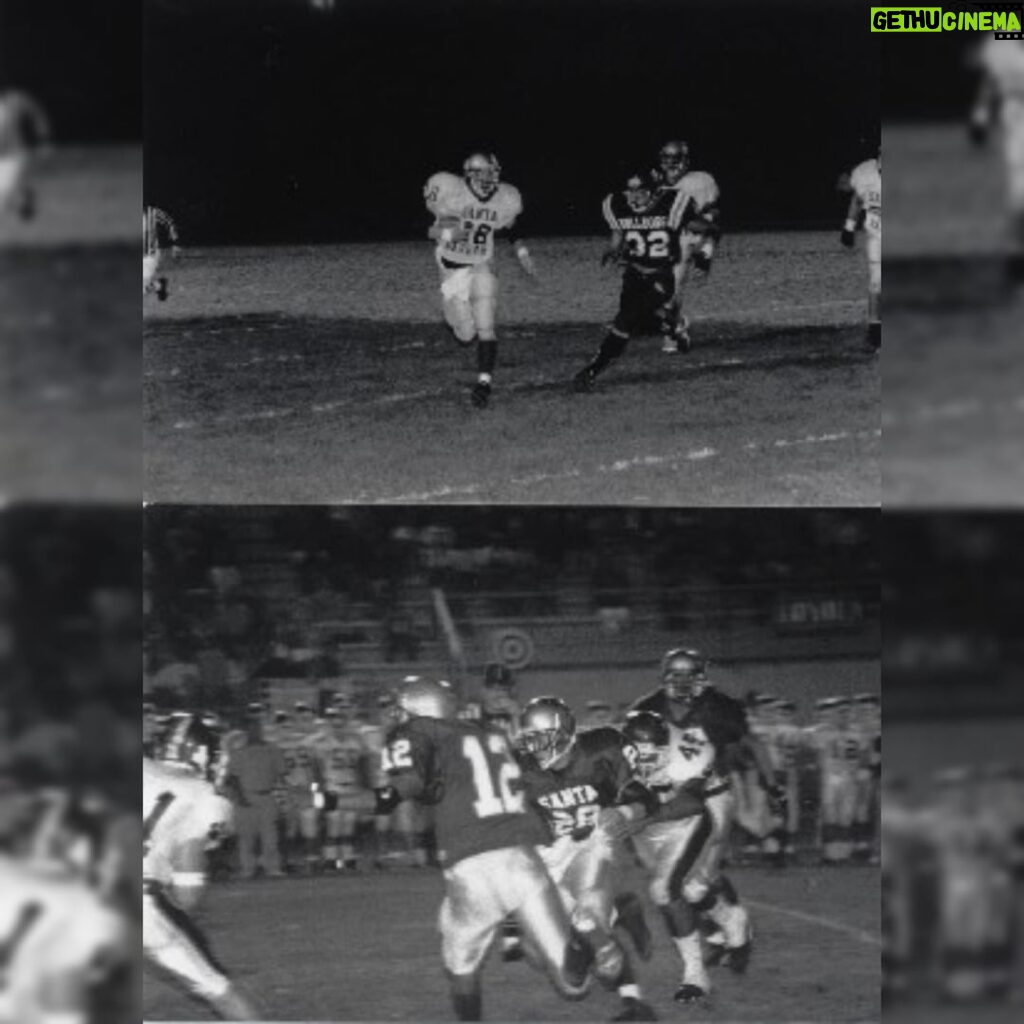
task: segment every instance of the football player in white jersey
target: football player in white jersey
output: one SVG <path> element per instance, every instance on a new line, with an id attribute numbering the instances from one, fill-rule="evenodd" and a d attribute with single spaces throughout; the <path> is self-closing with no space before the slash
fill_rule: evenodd
<path id="1" fill-rule="evenodd" d="M 21 91 L 0 89 L 0 215 L 10 212 L 23 220 L 30 220 L 36 213 L 36 195 L 27 180 L 33 155 L 37 150 L 45 152 L 50 142 L 51 132 L 48 119 L 40 104 Z"/>
<path id="2" fill-rule="evenodd" d="M 983 78 L 970 120 L 971 135 L 979 144 L 986 140 L 994 122 L 998 119 L 1001 130 L 1010 211 L 1018 241 L 1024 244 L 1024 40 L 996 40 L 993 35 L 982 45 L 979 55 Z"/>
<path id="3" fill-rule="evenodd" d="M 676 304 L 678 311 L 680 332 L 678 336 L 666 336 L 663 341 L 663 351 L 667 353 L 680 352 L 680 341 L 685 351 L 690 347 L 689 320 L 683 311 L 683 286 L 691 271 L 704 276 L 710 271 L 720 235 L 720 190 L 713 176 L 707 172 L 690 169 L 690 153 L 688 144 L 680 140 L 671 140 L 660 149 L 655 175 L 662 188 L 685 195 L 687 203 L 683 217 L 683 230 L 681 234 L 679 259 L 673 269 L 676 285 Z"/>
<path id="4" fill-rule="evenodd" d="M 479 408 L 486 406 L 491 395 L 493 375 L 497 359 L 496 308 L 498 285 L 494 270 L 494 236 L 502 231 L 513 244 L 520 266 L 531 277 L 535 277 L 535 268 L 529 250 L 515 232 L 515 225 L 523 207 L 519 190 L 502 180 L 500 164 L 493 154 L 477 152 L 464 161 L 462 177 L 446 172 L 439 172 L 431 176 L 424 187 L 423 195 L 427 209 L 435 218 L 427 235 L 436 242 L 435 258 L 440 271 L 442 303 L 445 321 L 458 342 L 464 346 L 476 342 L 478 378 L 471 392 L 472 403 Z"/>
<path id="5" fill-rule="evenodd" d="M 256 1020 L 255 1012 L 213 956 L 207 941 L 187 913 L 197 904 L 205 886 L 207 851 L 219 844 L 233 825 L 233 806 L 219 791 L 215 781 L 218 775 L 218 746 L 215 735 L 191 715 L 175 722 L 159 753 L 160 760 L 143 759 L 143 953 L 148 960 L 162 968 L 224 1019 Z"/>
<path id="6" fill-rule="evenodd" d="M 880 303 L 881 299 L 881 151 L 880 146 L 876 157 L 862 162 L 853 169 L 849 179 L 851 196 L 845 222 L 840 234 L 840 241 L 846 247 L 852 249 L 855 244 L 855 234 L 862 221 L 867 242 L 865 246 L 869 271 L 868 308 L 868 345 L 877 350 L 881 345 Z"/>
<path id="7" fill-rule="evenodd" d="M 85 1024 L 92 1019 L 89 1009 L 92 993 L 119 967 L 130 961 L 129 925 L 122 914 L 105 902 L 102 895 L 65 864 L 52 860 L 28 860 L 0 854 L 0 1021 L 4 1024 Z"/>

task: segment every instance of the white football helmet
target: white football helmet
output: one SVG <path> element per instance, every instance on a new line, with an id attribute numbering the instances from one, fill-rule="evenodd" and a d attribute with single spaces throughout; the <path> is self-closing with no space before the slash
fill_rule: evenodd
<path id="1" fill-rule="evenodd" d="M 501 166 L 497 158 L 493 153 L 477 152 L 469 156 L 465 161 L 463 167 L 464 177 L 473 193 L 483 200 L 489 199 L 497 190 L 500 183 Z"/>

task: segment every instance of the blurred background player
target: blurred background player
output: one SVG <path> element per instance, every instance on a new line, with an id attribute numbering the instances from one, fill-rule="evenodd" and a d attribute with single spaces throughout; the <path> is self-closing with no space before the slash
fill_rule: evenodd
<path id="1" fill-rule="evenodd" d="M 387 735 L 384 762 L 389 784 L 377 791 L 377 812 L 386 813 L 403 799 L 411 798 L 435 805 L 438 853 L 443 869 L 446 892 L 440 914 L 443 959 L 455 1014 L 459 1020 L 480 1020 L 482 1015 L 481 969 L 495 937 L 509 914 L 517 920 L 531 959 L 543 966 L 556 990 L 566 999 L 585 996 L 594 950 L 572 928 L 555 887 L 535 848 L 547 840 L 543 824 L 528 808 L 520 784 L 520 769 L 503 734 L 457 718 L 455 696 L 448 684 L 423 678 L 409 678 L 400 685 L 396 697 L 398 723 Z"/>
<path id="2" fill-rule="evenodd" d="M 316 780 L 313 745 L 318 728 L 312 708 L 306 702 L 300 701 L 295 704 L 293 712 L 277 733 L 276 742 L 284 757 L 284 809 L 286 856 L 290 871 L 312 872 L 320 861 L 318 818 L 319 812 L 314 803 L 314 784 Z"/>
<path id="3" fill-rule="evenodd" d="M 1007 191 L 1012 223 L 1018 243 L 1024 245 L 1024 40 L 996 40 L 993 35 L 982 46 L 978 55 L 982 79 L 969 123 L 972 138 L 980 145 L 988 139 L 996 122 L 1001 129 L 1003 153 L 1006 170 Z"/>
<path id="4" fill-rule="evenodd" d="M 854 248 L 856 231 L 862 223 L 866 239 L 865 247 L 869 272 L 868 311 L 868 344 L 877 350 L 881 345 L 880 301 L 881 287 L 881 151 L 879 147 L 876 157 L 862 162 L 855 167 L 849 176 L 849 187 L 852 193 L 845 222 L 840 234 L 841 244 L 850 249 Z"/>
<path id="5" fill-rule="evenodd" d="M 820 832 L 822 857 L 825 864 L 847 863 L 853 856 L 854 822 L 858 796 L 858 781 L 865 757 L 862 741 L 851 725 L 850 702 L 847 697 L 833 696 L 819 699 L 816 703 L 816 721 L 808 731 L 808 738 L 817 754 L 820 783 Z"/>
<path id="6" fill-rule="evenodd" d="M 623 267 L 619 309 L 596 355 L 573 379 L 574 391 L 591 392 L 599 375 L 624 353 L 631 337 L 637 334 L 659 333 L 668 344 L 688 349 L 688 337 L 679 324 L 675 298 L 676 282 L 674 269 L 680 259 L 680 237 L 688 201 L 684 195 L 659 188 L 649 175 L 631 175 L 622 189 L 606 195 L 602 208 L 605 221 L 611 233 L 608 248 L 602 257 L 602 265 L 612 264 Z"/>
<path id="7" fill-rule="evenodd" d="M 513 246 L 520 266 L 531 277 L 535 277 L 535 268 L 528 248 L 515 232 L 515 224 L 523 209 L 522 199 L 516 187 L 501 181 L 501 169 L 496 155 L 476 152 L 464 161 L 462 178 L 446 171 L 431 175 L 423 190 L 427 209 L 436 218 L 427 235 L 436 242 L 435 258 L 441 273 L 442 305 L 446 322 L 459 344 L 468 345 L 476 340 L 478 379 L 470 394 L 475 407 L 485 407 L 489 399 L 497 357 L 496 312 L 498 284 L 494 269 L 494 235 L 502 231 Z"/>
<path id="8" fill-rule="evenodd" d="M 26 221 L 34 217 L 37 210 L 36 192 L 28 181 L 34 154 L 47 152 L 51 141 L 51 129 L 46 113 L 38 103 L 23 91 L 0 89 L 0 215 L 10 213 Z"/>
<path id="9" fill-rule="evenodd" d="M 877 694 L 861 693 L 854 696 L 851 703 L 851 727 L 861 745 L 861 759 L 857 773 L 857 795 L 855 804 L 852 836 L 854 857 L 859 860 L 878 863 L 878 819 L 880 799 L 881 755 L 881 702 Z"/>
<path id="10" fill-rule="evenodd" d="M 224 1018 L 242 1020 L 256 1019 L 256 1013 L 215 959 L 207 941 L 189 915 L 201 897 L 205 885 L 207 852 L 233 828 L 233 806 L 216 785 L 219 767 L 219 745 L 216 735 L 191 714 L 174 720 L 159 750 L 159 760 L 143 760 L 143 948 L 146 958 L 171 975 L 191 993 Z"/>
<path id="11" fill-rule="evenodd" d="M 511 669 L 499 662 L 490 662 L 485 667 L 481 690 L 481 722 L 489 727 L 501 730 L 512 742 L 516 738 L 522 707 L 518 694 L 517 682 Z"/>
<path id="12" fill-rule="evenodd" d="M 686 197 L 686 205 L 683 215 L 683 231 L 680 237 L 679 259 L 673 268 L 676 286 L 675 299 L 680 332 L 676 337 L 664 337 L 663 352 L 672 353 L 690 349 L 689 320 L 683 311 L 683 286 L 691 270 L 701 275 L 709 273 L 720 236 L 720 191 L 714 177 L 706 171 L 690 170 L 690 153 L 688 143 L 675 140 L 666 143 L 659 152 L 655 178 L 661 188 Z"/>
<path id="13" fill-rule="evenodd" d="M 346 698 L 335 702 L 328 710 L 326 729 L 314 739 L 313 747 L 322 813 L 323 844 L 321 865 L 338 870 L 356 870 L 359 865 L 356 848 L 357 826 L 373 807 L 373 797 L 369 785 L 369 762 L 371 751 L 355 719 L 350 701 Z"/>
<path id="14" fill-rule="evenodd" d="M 170 246 L 172 258 L 177 258 L 180 254 L 178 230 L 172 218 L 166 212 L 155 206 L 145 206 L 143 214 L 143 294 L 154 293 L 160 301 L 165 301 L 169 294 L 169 284 L 166 275 L 157 275 L 163 262 L 163 253 Z"/>

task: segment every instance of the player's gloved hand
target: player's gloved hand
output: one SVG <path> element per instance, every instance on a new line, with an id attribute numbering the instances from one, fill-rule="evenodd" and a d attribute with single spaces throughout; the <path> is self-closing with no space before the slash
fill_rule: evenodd
<path id="1" fill-rule="evenodd" d="M 516 251 L 516 254 L 522 269 L 530 278 L 537 279 L 537 274 L 536 267 L 531 255 L 525 246 L 519 246 Z"/>
<path id="2" fill-rule="evenodd" d="M 843 246 L 849 249 L 853 249 L 855 242 L 855 236 L 854 231 L 848 228 L 844 227 L 840 234 L 840 241 Z"/>
<path id="3" fill-rule="evenodd" d="M 375 804 L 374 813 L 377 816 L 388 816 L 401 802 L 401 797 L 396 788 L 389 785 L 374 789 Z"/>
<path id="4" fill-rule="evenodd" d="M 709 273 L 711 268 L 711 258 L 704 252 L 699 250 L 692 256 L 692 262 L 695 269 L 704 274 Z"/>
<path id="5" fill-rule="evenodd" d="M 609 248 L 601 256 L 601 263 L 602 267 L 610 265 L 618 265 L 621 259 L 619 250 L 614 248 Z"/>
<path id="6" fill-rule="evenodd" d="M 990 125 L 989 120 L 984 111 L 976 110 L 972 114 L 968 122 L 968 133 L 970 141 L 976 146 L 980 147 L 985 145 L 988 141 Z"/>

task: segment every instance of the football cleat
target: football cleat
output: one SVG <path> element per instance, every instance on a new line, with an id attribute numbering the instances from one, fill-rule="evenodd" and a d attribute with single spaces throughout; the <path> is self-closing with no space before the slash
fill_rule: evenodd
<path id="1" fill-rule="evenodd" d="M 473 405 L 477 408 L 483 408 L 487 406 L 491 395 L 492 388 L 490 383 L 485 381 L 477 381 L 471 390 L 470 396 Z"/>
<path id="2" fill-rule="evenodd" d="M 485 153 L 479 152 L 471 155 L 465 160 L 463 167 L 464 177 L 472 192 L 480 199 L 486 200 L 493 196 L 499 187 L 501 170 L 499 161 L 493 153 Z"/>
<path id="3" fill-rule="evenodd" d="M 623 999 L 622 1010 L 610 1020 L 614 1021 L 654 1021 L 658 1019 L 653 1007 L 641 1000 L 628 997 Z"/>
<path id="4" fill-rule="evenodd" d="M 577 393 L 588 393 L 593 391 L 596 383 L 597 375 L 591 367 L 585 367 L 574 376 L 572 383 L 573 390 Z"/>
<path id="5" fill-rule="evenodd" d="M 694 1003 L 706 998 L 709 992 L 700 986 L 684 981 L 676 990 L 673 997 L 676 1002 L 689 1003 Z"/>
<path id="6" fill-rule="evenodd" d="M 751 940 L 749 940 L 741 946 L 724 948 L 722 962 L 734 973 L 740 975 L 745 974 L 750 962 L 753 948 Z"/>
<path id="7" fill-rule="evenodd" d="M 575 719 L 567 704 L 559 698 L 547 696 L 535 698 L 528 702 L 520 716 L 519 742 L 521 747 L 534 757 L 541 769 L 545 770 L 565 760 L 575 743 L 576 733 Z"/>

